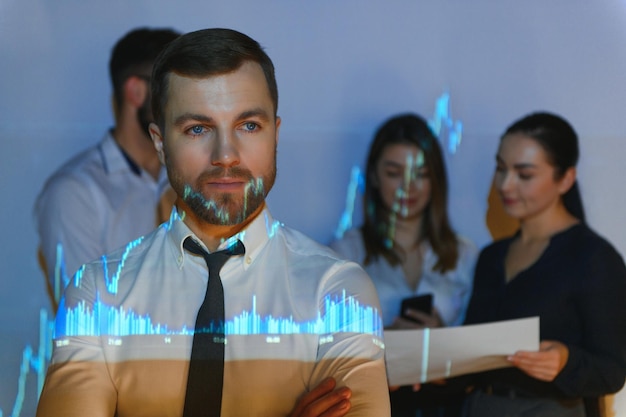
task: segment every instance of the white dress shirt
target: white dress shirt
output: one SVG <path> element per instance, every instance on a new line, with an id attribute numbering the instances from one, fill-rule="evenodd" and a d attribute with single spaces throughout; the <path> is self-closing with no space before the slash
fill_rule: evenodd
<path id="1" fill-rule="evenodd" d="M 220 272 L 225 294 L 226 343 L 222 416 L 287 416 L 300 396 L 329 376 L 335 377 L 339 386 L 348 386 L 353 390 L 351 415 L 379 417 L 390 415 L 382 338 L 382 320 L 375 290 L 370 279 L 358 264 L 338 259 L 334 252 L 274 220 L 266 209 L 243 231 L 219 246 L 223 249 L 239 238 L 245 246 L 245 255 L 230 257 Z M 193 234 L 174 209 L 171 219 L 154 232 L 79 270 L 68 286 L 58 312 L 53 355 L 39 405 L 38 416 L 134 416 L 181 416 L 196 313 L 203 300 L 208 279 L 207 265 L 202 257 L 192 256 L 183 249 L 183 240 Z"/>
<path id="2" fill-rule="evenodd" d="M 65 281 L 82 265 L 122 246 L 133 240 L 154 230 L 158 224 L 157 207 L 162 194 L 168 184 L 166 170 L 162 169 L 157 180 L 128 159 L 109 132 L 97 145 L 75 156 L 55 172 L 47 181 L 37 199 L 34 212 L 41 250 L 46 261 L 47 277 L 54 288 L 63 278 L 59 273 L 64 260 Z"/>
<path id="3" fill-rule="evenodd" d="M 473 243 L 462 237 L 457 237 L 459 244 L 459 256 L 456 269 L 442 273 L 432 270 L 438 258 L 429 244 L 425 242 L 427 246 L 422 265 L 422 275 L 416 290 L 410 288 L 401 265 L 391 266 L 382 255 L 364 267 L 372 279 L 377 290 L 381 304 L 384 325 L 389 327 L 400 314 L 401 301 L 406 298 L 421 294 L 433 293 L 433 305 L 438 311 L 445 325 L 450 326 L 463 324 L 472 289 L 474 269 L 478 253 L 477 249 Z M 350 229 L 342 238 L 329 245 L 343 257 L 363 265 L 366 253 L 361 231 L 357 229 Z"/>

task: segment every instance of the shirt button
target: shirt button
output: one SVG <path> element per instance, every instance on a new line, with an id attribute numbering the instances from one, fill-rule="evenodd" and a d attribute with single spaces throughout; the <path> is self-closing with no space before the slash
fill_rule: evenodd
<path id="1" fill-rule="evenodd" d="M 246 264 L 249 264 L 247 265 L 251 264 L 252 261 L 250 257 L 246 257 Z"/>

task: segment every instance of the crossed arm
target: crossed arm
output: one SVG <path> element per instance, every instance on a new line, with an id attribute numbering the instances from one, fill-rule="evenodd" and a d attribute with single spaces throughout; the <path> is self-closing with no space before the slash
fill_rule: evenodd
<path id="1" fill-rule="evenodd" d="M 344 387 L 336 389 L 336 381 L 330 377 L 321 382 L 317 387 L 302 396 L 296 405 L 289 417 L 342 417 L 346 415 L 351 408 L 350 399 L 352 392 L 348 387 Z"/>

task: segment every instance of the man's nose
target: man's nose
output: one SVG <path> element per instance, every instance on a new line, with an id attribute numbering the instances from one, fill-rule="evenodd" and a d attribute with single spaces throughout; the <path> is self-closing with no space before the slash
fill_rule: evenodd
<path id="1" fill-rule="evenodd" d="M 212 165 L 227 167 L 238 165 L 240 162 L 236 136 L 231 132 L 227 130 L 219 130 L 212 147 L 212 154 L 211 161 Z"/>

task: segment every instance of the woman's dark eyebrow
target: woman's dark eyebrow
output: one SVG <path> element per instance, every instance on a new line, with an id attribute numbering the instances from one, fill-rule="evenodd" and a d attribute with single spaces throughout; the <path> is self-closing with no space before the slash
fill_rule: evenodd
<path id="1" fill-rule="evenodd" d="M 513 165 L 513 168 L 518 169 L 532 168 L 536 168 L 536 165 L 531 163 L 518 163 Z M 499 163 L 504 164 L 504 160 L 498 155 L 496 155 L 496 162 Z"/>
<path id="2" fill-rule="evenodd" d="M 388 160 L 384 160 L 383 163 L 383 165 L 391 167 L 403 168 L 403 165 L 394 161 Z"/>
<path id="3" fill-rule="evenodd" d="M 532 168 L 536 168 L 536 165 L 535 165 L 531 163 L 519 163 L 513 165 L 515 169 L 521 169 Z"/>

